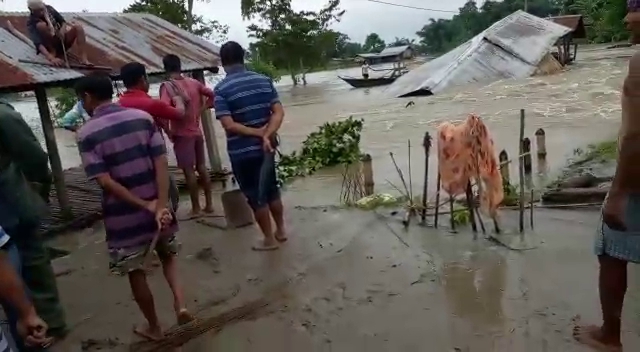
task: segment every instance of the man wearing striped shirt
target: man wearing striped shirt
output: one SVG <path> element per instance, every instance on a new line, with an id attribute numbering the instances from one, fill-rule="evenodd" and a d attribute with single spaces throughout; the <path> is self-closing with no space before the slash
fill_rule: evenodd
<path id="1" fill-rule="evenodd" d="M 287 240 L 283 217 L 283 207 L 276 178 L 274 156 L 276 140 L 275 136 L 283 121 L 284 111 L 273 83 L 268 77 L 245 69 L 244 63 L 245 51 L 237 42 L 229 41 L 222 46 L 220 52 L 221 61 L 227 75 L 214 89 L 215 100 L 214 104 L 217 118 L 225 129 L 227 137 L 227 147 L 235 178 L 254 212 L 256 220 L 264 235 L 264 240 L 254 246 L 253 250 L 278 250 L 278 243 Z M 272 215 L 277 229 L 273 232 L 271 224 Z"/>
<path id="2" fill-rule="evenodd" d="M 169 178 L 165 144 L 160 132 L 150 115 L 142 110 L 126 108 L 112 102 L 113 94 L 112 82 L 107 75 L 94 74 L 82 78 L 77 84 L 76 91 L 91 119 L 85 123 L 78 133 L 78 143 L 85 172 L 90 179 L 95 179 L 103 190 L 103 214 L 110 259 L 110 268 L 115 274 L 128 276 L 134 298 L 149 324 L 143 328 L 136 328 L 134 332 L 144 338 L 152 340 L 160 339 L 163 335 L 155 308 L 153 296 L 146 280 L 147 253 L 155 249 L 162 264 L 164 276 L 174 296 L 174 307 L 178 323 L 185 323 L 194 319 L 186 309 L 182 288 L 178 280 L 177 264 L 178 242 L 176 237 L 177 223 L 174 215 L 168 207 Z M 157 244 L 152 248 L 157 237 Z"/>

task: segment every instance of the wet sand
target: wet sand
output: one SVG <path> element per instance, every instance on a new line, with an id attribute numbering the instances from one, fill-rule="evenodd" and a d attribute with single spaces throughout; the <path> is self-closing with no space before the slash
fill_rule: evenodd
<path id="1" fill-rule="evenodd" d="M 598 217 L 595 211 L 536 211 L 535 231 L 528 230 L 527 239 L 539 248 L 521 252 L 511 251 L 481 238 L 475 241 L 467 228 L 454 235 L 445 228 L 438 230 L 415 225 L 405 234 L 398 219 L 387 218 L 387 224 L 403 239 L 402 243 L 374 213 L 348 210 L 288 208 L 287 218 L 291 239 L 281 250 L 273 253 L 255 253 L 249 249 L 259 232 L 253 227 L 225 232 L 192 222 L 182 223 L 181 272 L 190 307 L 201 317 L 207 317 L 260 297 L 278 287 L 281 298 L 272 300 L 269 309 L 257 319 L 226 326 L 217 334 L 206 334 L 182 347 L 182 352 L 229 351 L 531 351 L 586 351 L 571 339 L 572 318 L 579 313 L 585 321 L 597 322 L 599 318 L 596 278 L 597 263 L 591 248 Z M 57 260 L 56 267 L 73 269 L 72 273 L 59 278 L 59 286 L 73 332 L 55 351 L 78 351 L 79 346 L 91 339 L 95 346 L 84 351 L 97 351 L 100 346 L 116 351 L 125 350 L 134 339 L 131 327 L 142 320 L 130 295 L 126 279 L 107 275 L 107 259 L 101 231 L 91 234 L 73 234 L 83 245 L 67 258 Z M 636 313 L 640 306 L 638 268 L 632 265 L 624 315 L 624 341 L 629 352 L 640 348 L 640 317 Z M 158 270 L 151 280 L 161 318 L 167 326 L 173 324 L 169 291 Z M 516 229 L 515 213 L 504 212 L 505 229 Z"/>
<path id="2" fill-rule="evenodd" d="M 344 210 L 293 207 L 337 204 L 341 181 L 338 168 L 296 181 L 286 191 L 287 219 L 292 238 L 280 252 L 255 254 L 248 249 L 259 234 L 255 228 L 223 231 L 191 222 L 181 223 L 181 234 L 184 245 L 180 260 L 191 306 L 202 316 L 225 310 L 262 295 L 272 287 L 292 278 L 286 289 L 286 300 L 275 301 L 270 315 L 227 327 L 219 335 L 208 334 L 183 346 L 182 351 L 506 351 L 584 351 L 571 340 L 571 318 L 580 313 L 585 321 L 598 322 L 599 313 L 596 282 L 597 264 L 591 248 L 599 215 L 593 211 L 537 211 L 535 233 L 527 237 L 540 246 L 530 251 L 514 252 L 482 239 L 474 241 L 466 230 L 457 234 L 414 226 L 403 234 L 397 218 L 388 222 L 407 245 L 403 244 L 373 213 Z M 288 114 L 282 132 L 284 152 L 295 150 L 305 137 L 323 123 L 352 115 L 366 119 L 361 148 L 373 156 L 377 192 L 392 191 L 384 180 L 399 181 L 387 153 L 395 153 L 402 168 L 407 169 L 407 138 L 413 143 L 414 189 L 420 189 L 424 156 L 420 145 L 425 130 L 434 133 L 439 122 L 464 118 L 470 112 L 480 113 L 492 132 L 498 149 L 506 148 L 512 156 L 516 153 L 519 108 L 527 109 L 526 135 L 530 137 L 540 126 L 547 131 L 548 168 L 556 171 L 575 148 L 614 136 L 619 120 L 619 91 L 627 59 L 613 57 L 612 51 L 593 50 L 579 54 L 579 62 L 564 74 L 520 80 L 496 82 L 484 87 L 467 87 L 440 96 L 402 99 L 387 98 L 383 89 L 351 90 L 331 78 L 335 73 L 310 75 L 308 87 L 290 87 L 283 82 L 279 89 Z M 56 244 L 74 251 L 69 257 L 57 260 L 58 269 L 71 268 L 73 272 L 59 278 L 61 294 L 74 331 L 55 351 L 77 351 L 85 340 L 85 351 L 126 349 L 131 340 L 132 323 L 142 321 L 124 279 L 108 276 L 103 232 L 99 229 L 61 237 Z M 638 269 L 632 266 L 625 310 L 625 343 L 628 351 L 640 347 Z M 172 325 L 171 298 L 159 272 L 152 277 L 158 309 L 165 324 Z M 72 138 L 67 137 L 65 166 L 77 165 L 77 154 Z M 505 212 L 506 229 L 516 229 L 515 215 Z M 404 108 L 409 99 L 415 102 L 414 107 Z M 208 247 L 213 255 L 201 256 Z M 431 157 L 433 171 L 437 158 Z M 432 171 L 430 186 L 436 181 Z M 622 56 L 632 51 L 619 50 Z M 220 154 L 226 155 L 223 142 Z"/>

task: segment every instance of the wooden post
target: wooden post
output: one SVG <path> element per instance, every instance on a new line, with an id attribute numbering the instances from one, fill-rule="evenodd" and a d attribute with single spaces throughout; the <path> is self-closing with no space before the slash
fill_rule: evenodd
<path id="1" fill-rule="evenodd" d="M 523 153 L 521 154 L 523 159 L 524 171 L 525 175 L 531 175 L 532 171 L 532 165 L 531 146 L 531 142 L 529 138 L 524 138 L 522 141 L 523 146 L 522 147 Z"/>
<path id="2" fill-rule="evenodd" d="M 222 164 L 217 143 L 213 119 L 210 108 L 203 111 L 201 117 L 201 121 L 205 139 L 207 152 L 210 164 L 211 170 L 215 172 L 222 172 Z M 206 85 L 204 74 L 202 70 L 193 71 L 193 78 Z"/>
<path id="3" fill-rule="evenodd" d="M 370 154 L 366 154 L 361 158 L 363 170 L 364 186 L 365 196 L 369 196 L 374 194 L 374 182 L 372 164 L 372 158 Z"/>
<path id="4" fill-rule="evenodd" d="M 539 128 L 535 133 L 537 151 L 537 155 L 539 159 L 541 159 L 545 158 L 547 154 L 546 149 L 546 136 L 545 131 L 541 128 Z"/>
<path id="5" fill-rule="evenodd" d="M 72 217 L 72 211 L 64 179 L 64 174 L 56 141 L 55 133 L 48 102 L 45 87 L 37 86 L 35 90 L 35 94 L 41 121 L 45 142 L 52 171 L 54 183 L 59 204 L 63 217 Z"/>
<path id="6" fill-rule="evenodd" d="M 438 171 L 437 178 L 436 197 L 435 204 L 434 225 L 434 226 L 437 230 L 438 226 L 439 213 L 440 205 L 440 198 L 441 180 L 441 176 L 439 172 Z"/>
<path id="7" fill-rule="evenodd" d="M 475 235 L 477 232 L 477 226 L 475 220 L 475 202 L 473 198 L 473 195 L 472 188 L 470 180 L 467 184 L 466 191 L 466 200 L 467 206 L 469 213 L 469 217 L 471 224 L 472 230 L 474 234 L 474 238 L 476 237 Z"/>
<path id="8" fill-rule="evenodd" d="M 520 113 L 520 120 L 519 145 L 519 152 L 518 156 L 519 168 L 519 186 L 520 190 L 519 205 L 519 229 L 522 234 L 524 230 L 524 169 L 523 154 L 524 140 L 525 118 L 525 110 L 521 108 Z"/>
<path id="9" fill-rule="evenodd" d="M 506 150 L 502 150 L 499 154 L 499 159 L 500 171 L 502 176 L 503 182 L 510 184 L 510 180 L 509 163 L 508 164 L 509 160 L 508 154 Z"/>
<path id="10" fill-rule="evenodd" d="M 422 205 L 421 220 L 424 224 L 426 220 L 427 201 L 428 193 L 428 187 L 429 165 L 429 159 L 431 144 L 431 137 L 429 133 L 425 131 L 423 142 L 423 146 L 425 150 L 425 171 L 423 183 Z"/>
<path id="11" fill-rule="evenodd" d="M 534 214 L 533 216 L 534 208 L 534 189 L 532 188 L 530 192 L 530 224 L 532 231 L 534 228 Z"/>
<path id="12" fill-rule="evenodd" d="M 449 196 L 449 204 L 450 216 L 450 220 L 451 232 L 455 233 L 456 231 L 455 221 L 454 216 L 454 201 L 452 196 L 450 194 Z"/>

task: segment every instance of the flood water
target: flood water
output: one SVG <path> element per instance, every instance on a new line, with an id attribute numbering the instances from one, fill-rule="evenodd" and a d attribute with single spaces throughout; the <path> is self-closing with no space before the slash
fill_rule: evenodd
<path id="1" fill-rule="evenodd" d="M 353 89 L 337 78 L 338 74 L 355 76 L 359 75 L 359 68 L 308 74 L 308 86 L 294 87 L 286 76 L 277 86 L 286 110 L 285 121 L 281 130 L 282 151 L 286 153 L 297 149 L 308 134 L 324 123 L 352 116 L 364 119 L 361 147 L 364 152 L 372 155 L 377 192 L 391 192 L 393 189 L 386 180 L 399 185 L 399 179 L 389 156 L 390 152 L 394 153 L 401 169 L 408 174 L 408 141 L 412 142 L 411 158 L 413 189 L 421 189 L 424 169 L 424 154 L 422 142 L 425 131 L 435 135 L 436 128 L 441 122 L 463 120 L 469 112 L 479 114 L 490 129 L 498 150 L 506 149 L 510 156 L 516 155 L 519 126 L 519 109 L 526 109 L 525 135 L 535 141 L 533 134 L 539 128 L 543 128 L 547 134 L 548 170 L 558 170 L 575 148 L 613 136 L 618 125 L 620 107 L 619 91 L 629 55 L 633 48 L 608 50 L 600 48 L 590 48 L 579 52 L 577 63 L 563 73 L 519 80 L 504 80 L 485 85 L 465 86 L 440 95 L 428 97 L 398 98 L 389 97 L 385 92 L 385 87 L 366 89 Z M 340 168 L 322 171 L 312 178 L 300 179 L 289 185 L 288 190 L 295 191 L 298 205 L 323 205 L 337 203 L 341 183 Z M 56 133 L 64 169 L 80 164 L 73 133 L 58 129 Z M 16 109 L 21 112 L 43 142 L 35 101 L 14 102 Z M 224 165 L 229 166 L 223 132 L 216 122 L 217 139 Z M 434 170 L 437 158 L 432 150 L 429 169 Z M 435 178 L 433 172 L 428 184 L 435 188 Z M 516 165 L 511 164 L 511 175 L 517 175 Z M 330 192 L 315 192 L 322 189 L 334 189 Z M 414 106 L 405 107 L 409 101 L 415 102 Z"/>

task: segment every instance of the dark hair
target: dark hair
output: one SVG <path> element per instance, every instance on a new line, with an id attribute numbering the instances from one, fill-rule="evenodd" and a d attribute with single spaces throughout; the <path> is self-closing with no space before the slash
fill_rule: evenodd
<path id="1" fill-rule="evenodd" d="M 181 72 L 181 61 L 179 57 L 177 55 L 173 54 L 168 54 L 164 56 L 163 61 L 164 68 L 166 72 L 171 73 L 176 73 Z"/>
<path id="2" fill-rule="evenodd" d="M 241 45 L 233 41 L 229 41 L 221 46 L 220 53 L 221 62 L 223 66 L 228 66 L 238 64 L 244 64 L 245 52 Z"/>
<path id="3" fill-rule="evenodd" d="M 121 67 L 120 72 L 120 76 L 126 88 L 131 88 L 135 86 L 139 83 L 141 79 L 145 78 L 147 74 L 146 69 L 144 65 L 138 62 L 132 62 L 128 63 Z"/>
<path id="4" fill-rule="evenodd" d="M 103 73 L 95 72 L 79 79 L 75 86 L 75 93 L 79 96 L 87 94 L 98 100 L 104 101 L 111 100 L 114 94 L 114 89 L 110 77 Z"/>

